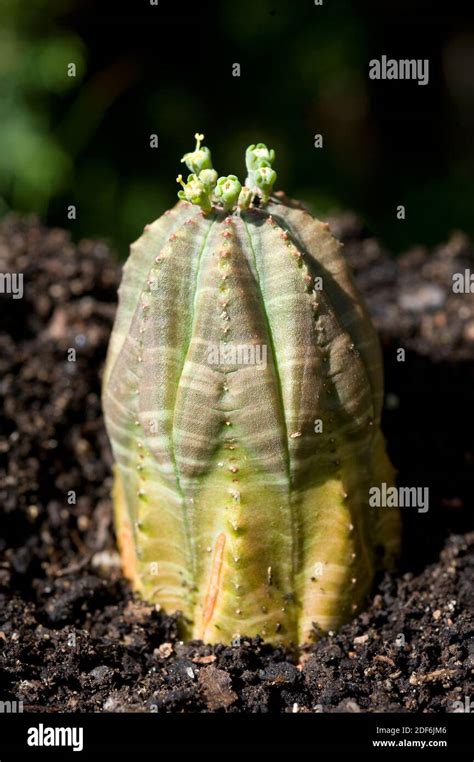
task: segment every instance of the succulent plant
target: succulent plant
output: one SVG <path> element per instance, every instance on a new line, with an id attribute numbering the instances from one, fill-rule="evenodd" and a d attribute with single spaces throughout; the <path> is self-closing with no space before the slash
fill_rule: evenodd
<path id="1" fill-rule="evenodd" d="M 229 642 L 235 635 L 260 636 L 271 642 L 302 643 L 350 618 L 363 602 L 378 566 L 391 564 L 399 541 L 398 515 L 394 510 L 369 508 L 369 489 L 384 482 L 393 485 L 394 471 L 387 457 L 380 427 L 382 371 L 379 343 L 340 249 L 327 224 L 314 219 L 304 208 L 281 193 L 272 194 L 274 153 L 261 143 L 246 150 L 247 180 L 243 188 L 235 175 L 217 178 L 209 149 L 200 145 L 203 135 L 197 135 L 197 150 L 182 157 L 191 173 L 179 194 L 180 202 L 149 226 L 132 246 L 119 293 L 119 305 L 104 374 L 103 402 L 107 427 L 115 457 L 114 496 L 117 535 L 125 573 L 143 596 L 168 612 L 181 611 L 186 636 L 210 642 Z"/>

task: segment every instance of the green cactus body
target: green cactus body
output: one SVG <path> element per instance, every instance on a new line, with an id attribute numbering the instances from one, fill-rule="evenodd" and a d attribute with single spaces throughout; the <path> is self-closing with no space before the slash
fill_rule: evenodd
<path id="1" fill-rule="evenodd" d="M 234 635 L 260 635 L 272 642 L 305 642 L 319 629 L 333 629 L 353 614 L 369 590 L 377 564 L 390 562 L 398 547 L 398 515 L 391 509 L 376 510 L 368 506 L 369 488 L 384 482 L 393 484 L 394 473 L 386 455 L 380 428 L 382 373 L 379 343 L 352 281 L 338 243 L 325 225 L 280 193 L 262 205 L 231 209 L 206 205 L 206 214 L 184 199 L 147 228 L 132 248 L 121 282 L 119 306 L 105 370 L 103 398 L 106 422 L 116 462 L 114 496 L 117 532 L 125 572 L 143 596 L 169 612 L 182 611 L 187 636 L 211 642 L 228 642 Z"/>

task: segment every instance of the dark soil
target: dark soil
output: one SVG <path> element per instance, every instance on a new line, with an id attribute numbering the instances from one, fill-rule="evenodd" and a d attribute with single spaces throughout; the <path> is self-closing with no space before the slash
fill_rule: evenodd
<path id="1" fill-rule="evenodd" d="M 0 410 L 0 700 L 23 700 L 25 711 L 242 711 L 246 712 L 369 711 L 453 711 L 452 702 L 473 694 L 469 679 L 474 660 L 473 598 L 474 532 L 469 533 L 474 500 L 472 412 L 474 405 L 474 294 L 455 295 L 451 287 L 452 273 L 474 268 L 473 248 L 460 232 L 432 253 L 420 247 L 393 261 L 353 215 L 330 220 L 334 231 L 346 243 L 346 251 L 381 336 L 385 357 L 387 402 L 383 424 L 401 484 L 430 487 L 430 510 L 423 514 L 405 508 L 404 550 L 397 573 L 380 577 L 365 611 L 349 625 L 307 649 L 298 662 L 289 651 L 272 648 L 259 641 L 240 640 L 229 647 L 180 642 L 177 620 L 136 600 L 121 577 L 111 521 L 111 458 L 100 409 L 100 376 L 115 308 L 119 268 L 105 244 L 85 241 L 73 246 L 66 231 L 43 229 L 36 221 L 9 217 L 0 226 L 0 271 L 24 273 L 24 299 L 0 296 Z M 399 347 L 406 348 L 405 362 L 396 360 Z"/>

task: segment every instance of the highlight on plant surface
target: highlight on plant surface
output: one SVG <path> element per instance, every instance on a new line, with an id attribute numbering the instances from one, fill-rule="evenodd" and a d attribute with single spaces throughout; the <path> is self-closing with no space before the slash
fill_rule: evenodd
<path id="1" fill-rule="evenodd" d="M 105 417 L 115 459 L 114 499 L 117 534 L 125 573 L 144 597 L 169 612 L 181 611 L 186 637 L 228 643 L 235 635 L 260 636 L 271 642 L 302 643 L 350 618 L 363 602 L 378 566 L 390 564 L 399 546 L 399 520 L 396 510 L 369 508 L 369 488 L 382 483 L 393 484 L 394 476 L 381 432 L 382 370 L 378 341 L 337 242 L 327 226 L 281 192 L 273 194 L 275 152 L 259 142 L 245 151 L 247 174 L 244 186 L 235 174 L 220 177 L 213 168 L 209 149 L 201 145 L 204 136 L 196 133 L 196 149 L 182 158 L 191 172 L 186 181 L 180 176 L 179 203 L 149 226 L 131 248 L 119 293 L 119 306 L 109 348 L 103 390 Z"/>

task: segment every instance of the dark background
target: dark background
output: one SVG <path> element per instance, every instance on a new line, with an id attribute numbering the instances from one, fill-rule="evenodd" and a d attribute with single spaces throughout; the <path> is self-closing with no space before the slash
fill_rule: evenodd
<path id="1" fill-rule="evenodd" d="M 474 233 L 474 144 L 474 26 L 458 2 L 324 0 L 322 7 L 309 0 L 224 0 L 208 3 L 161 0 L 156 8 L 147 0 L 0 0 L 0 214 L 12 209 L 38 213 L 47 223 L 70 228 L 73 236 L 103 236 L 109 239 L 122 257 L 145 225 L 174 203 L 180 156 L 193 147 L 195 130 L 204 132 L 219 174 L 237 173 L 244 181 L 243 151 L 248 143 L 262 140 L 276 149 L 277 187 L 306 202 L 318 216 L 346 208 L 357 210 L 391 251 L 397 252 L 415 243 L 432 244 L 444 240 L 454 228 Z M 371 81 L 368 76 L 369 60 L 383 54 L 397 58 L 430 58 L 430 84 L 420 87 L 416 81 Z M 77 64 L 77 78 L 66 77 L 67 63 Z M 315 133 L 323 133 L 324 149 L 313 147 Z M 67 219 L 67 206 L 77 205 L 77 220 Z M 406 206 L 406 220 L 396 220 L 396 206 Z M 151 133 L 159 135 L 159 149 L 148 147 Z M 232 77 L 232 63 L 241 63 L 241 78 Z"/>

